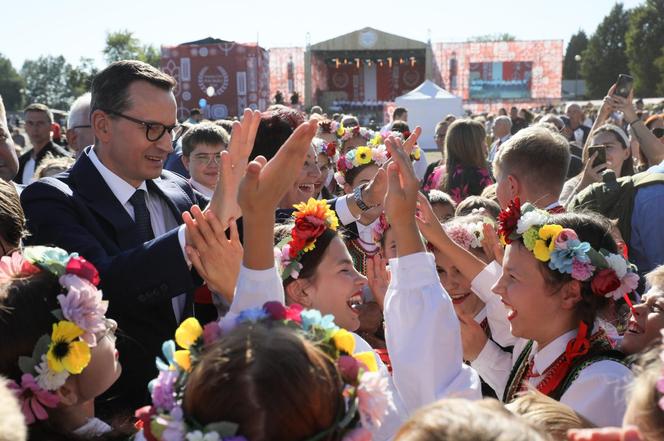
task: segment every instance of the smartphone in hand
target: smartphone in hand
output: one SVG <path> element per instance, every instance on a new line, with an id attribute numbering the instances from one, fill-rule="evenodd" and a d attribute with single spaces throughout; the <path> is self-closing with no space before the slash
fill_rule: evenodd
<path id="1" fill-rule="evenodd" d="M 593 162 L 592 167 L 595 167 L 602 164 L 606 163 L 606 145 L 593 145 L 588 147 L 588 155 L 589 159 L 594 153 L 597 153 L 597 156 Z"/>
<path id="2" fill-rule="evenodd" d="M 634 81 L 633 77 L 625 74 L 619 74 L 618 78 L 616 82 L 616 88 L 614 94 L 622 97 L 627 98 L 632 90 Z"/>

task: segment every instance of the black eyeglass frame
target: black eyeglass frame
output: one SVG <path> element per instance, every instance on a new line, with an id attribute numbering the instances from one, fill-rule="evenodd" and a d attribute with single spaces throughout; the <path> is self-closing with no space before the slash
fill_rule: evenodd
<path id="1" fill-rule="evenodd" d="M 167 126 L 161 123 L 144 121 L 118 112 L 109 110 L 99 109 L 108 114 L 120 117 L 140 125 L 144 126 L 146 130 L 145 135 L 147 140 L 151 142 L 155 142 L 162 138 L 167 131 L 171 134 L 172 142 L 176 142 L 180 138 L 180 133 L 175 134 L 173 131 L 182 127 L 182 125 L 178 123 L 170 126 Z M 161 127 L 161 133 L 155 139 L 151 139 L 149 135 L 151 128 L 162 126 Z"/>

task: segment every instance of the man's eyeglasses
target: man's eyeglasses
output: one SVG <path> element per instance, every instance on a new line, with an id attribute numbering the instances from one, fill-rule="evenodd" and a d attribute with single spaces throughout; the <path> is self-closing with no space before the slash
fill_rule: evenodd
<path id="1" fill-rule="evenodd" d="M 176 124 L 169 126 L 159 123 L 145 121 L 125 115 L 114 111 L 99 109 L 111 115 L 115 115 L 145 127 L 147 140 L 151 142 L 157 142 L 167 131 L 171 137 L 173 142 L 177 141 L 181 132 L 181 125 L 176 123 Z"/>
<path id="2" fill-rule="evenodd" d="M 660 138 L 664 137 L 664 128 L 656 128 L 652 130 L 652 133 L 656 136 L 654 137 Z"/>
<path id="3" fill-rule="evenodd" d="M 220 151 L 219 153 L 208 154 L 204 154 L 202 153 L 193 155 L 193 160 L 201 164 L 208 165 L 209 165 L 213 160 L 216 165 L 219 165 L 221 156 L 221 155 Z"/>

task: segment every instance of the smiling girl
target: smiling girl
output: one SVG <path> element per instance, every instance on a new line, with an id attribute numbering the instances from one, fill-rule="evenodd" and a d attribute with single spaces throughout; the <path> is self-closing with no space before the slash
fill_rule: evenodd
<path id="1" fill-rule="evenodd" d="M 506 402 L 512 401 L 521 390 L 531 387 L 569 406 L 598 426 L 620 425 L 625 409 L 624 387 L 632 380 L 632 374 L 621 361 L 622 355 L 612 349 L 610 341 L 596 320 L 599 312 L 608 306 L 611 300 L 619 299 L 636 288 L 638 279 L 633 267 L 618 254 L 616 245 L 609 232 L 610 226 L 595 217 L 578 214 L 550 215 L 527 204 L 522 209 L 517 199 L 499 217 L 501 239 L 507 243 L 503 262 L 502 273 L 493 288 L 504 304 L 513 336 L 517 338 L 512 355 L 502 351 L 485 338 L 471 358 L 472 365 Z"/>

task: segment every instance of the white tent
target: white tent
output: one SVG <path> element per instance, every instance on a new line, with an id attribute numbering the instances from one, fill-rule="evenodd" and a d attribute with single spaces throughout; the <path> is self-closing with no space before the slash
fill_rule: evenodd
<path id="1" fill-rule="evenodd" d="M 457 117 L 463 115 L 462 99 L 450 93 L 428 79 L 416 88 L 406 94 L 396 98 L 395 102 L 398 107 L 405 107 L 408 111 L 408 123 L 412 130 L 416 126 L 420 126 L 423 130 L 418 143 L 424 150 L 435 150 L 434 132 L 436 124 L 449 114 L 453 114 Z"/>

